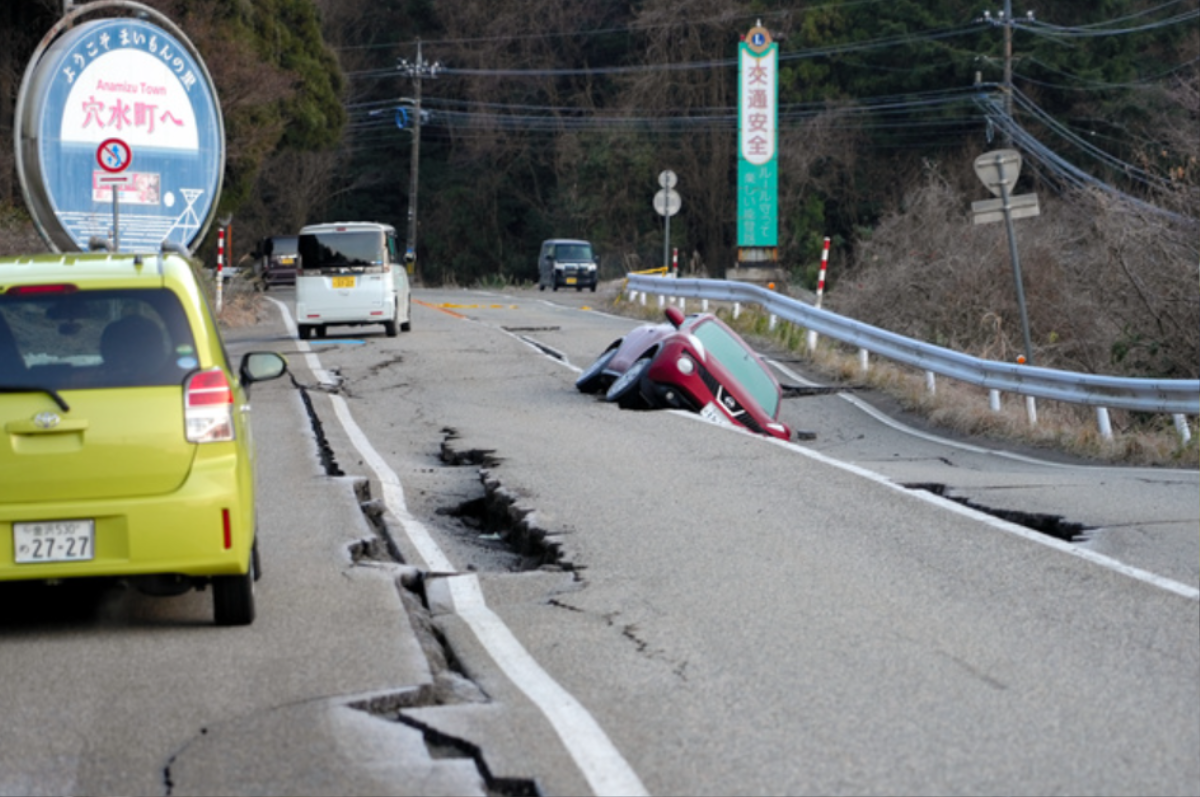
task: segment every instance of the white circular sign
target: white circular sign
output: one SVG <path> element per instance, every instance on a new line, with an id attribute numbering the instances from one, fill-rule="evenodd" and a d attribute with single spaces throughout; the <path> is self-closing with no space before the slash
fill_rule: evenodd
<path id="1" fill-rule="evenodd" d="M 677 176 L 672 170 L 663 170 L 658 177 L 658 181 L 660 186 L 666 189 L 671 189 L 675 187 L 678 181 Z"/>
<path id="2" fill-rule="evenodd" d="M 677 214 L 681 208 L 681 197 L 679 193 L 669 188 L 664 188 L 656 193 L 653 200 L 654 208 L 659 215 L 668 216 L 673 216 Z"/>

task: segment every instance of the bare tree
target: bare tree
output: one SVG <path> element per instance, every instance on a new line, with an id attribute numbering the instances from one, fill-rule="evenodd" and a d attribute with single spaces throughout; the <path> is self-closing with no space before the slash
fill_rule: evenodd
<path id="1" fill-rule="evenodd" d="M 653 181 L 658 170 L 671 168 L 678 176 L 685 207 L 678 218 L 680 238 L 673 237 L 673 243 L 681 243 L 686 260 L 698 253 L 697 268 L 719 277 L 735 263 L 736 231 L 736 126 L 682 128 L 680 133 L 658 137 L 652 173 L 643 176 L 647 205 L 656 185 Z M 632 25 L 644 44 L 641 50 L 646 63 L 672 64 L 697 63 L 730 58 L 736 54 L 739 37 L 748 27 L 747 18 L 726 0 L 651 0 L 642 7 Z M 715 109 L 729 109 L 736 105 L 736 70 L 714 67 L 710 69 L 666 70 L 639 73 L 626 81 L 617 102 L 637 114 L 659 108 L 676 117 L 711 117 Z"/>

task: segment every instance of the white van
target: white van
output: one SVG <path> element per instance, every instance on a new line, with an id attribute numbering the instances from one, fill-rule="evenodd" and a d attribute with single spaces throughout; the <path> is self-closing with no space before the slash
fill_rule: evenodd
<path id="1" fill-rule="evenodd" d="M 300 338 L 325 337 L 327 326 L 382 324 L 388 337 L 395 337 L 398 330 L 409 331 L 411 327 L 411 298 L 407 272 L 398 255 L 394 228 L 389 225 L 370 222 L 337 222 L 305 226 L 299 233 L 298 245 L 300 264 L 296 277 L 296 319 Z"/>

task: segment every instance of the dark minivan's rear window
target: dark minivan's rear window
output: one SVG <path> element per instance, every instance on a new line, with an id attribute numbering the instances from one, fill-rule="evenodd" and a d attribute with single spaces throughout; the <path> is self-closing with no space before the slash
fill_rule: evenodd
<path id="1" fill-rule="evenodd" d="M 271 238 L 271 256 L 276 258 L 289 257 L 295 257 L 299 253 L 297 236 L 275 236 Z"/>
<path id="2" fill-rule="evenodd" d="M 0 389 L 25 388 L 60 390 L 119 387 L 181 385 L 185 377 L 199 366 L 195 343 L 188 320 L 174 292 L 161 289 L 75 291 L 52 293 L 24 291 L 18 288 L 0 295 Z"/>

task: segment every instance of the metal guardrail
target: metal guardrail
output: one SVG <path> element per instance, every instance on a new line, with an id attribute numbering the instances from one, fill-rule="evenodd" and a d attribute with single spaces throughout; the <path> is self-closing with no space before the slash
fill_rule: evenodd
<path id="1" fill-rule="evenodd" d="M 911 339 L 837 315 L 750 283 L 702 279 L 680 279 L 631 274 L 627 278 L 628 290 L 666 296 L 738 303 L 756 303 L 773 315 L 807 329 L 896 362 L 992 390 L 1098 407 L 1177 415 L 1200 415 L 1200 380 L 1163 380 L 1122 378 L 1079 373 L 981 359 Z"/>

